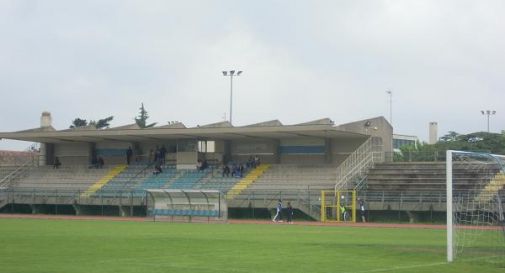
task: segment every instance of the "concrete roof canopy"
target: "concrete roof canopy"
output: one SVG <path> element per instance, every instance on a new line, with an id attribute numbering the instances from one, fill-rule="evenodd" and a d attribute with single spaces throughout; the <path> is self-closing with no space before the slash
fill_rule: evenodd
<path id="1" fill-rule="evenodd" d="M 67 130 L 55 131 L 53 127 L 38 128 L 24 131 L 0 133 L 0 138 L 46 143 L 122 141 L 126 142 L 143 141 L 158 141 L 180 139 L 209 139 L 222 140 L 245 139 L 272 139 L 295 138 L 311 137 L 312 138 L 352 138 L 367 139 L 367 135 L 341 127 L 336 127 L 331 119 L 324 118 L 308 122 L 291 125 L 283 125 L 280 121 L 276 120 L 267 121 L 239 127 L 235 127 L 227 121 L 223 121 L 191 128 L 187 128 L 181 123 L 175 123 L 158 127 L 146 128 L 140 129 L 137 124 L 132 124 L 101 130 L 91 129 L 77 130 Z"/>

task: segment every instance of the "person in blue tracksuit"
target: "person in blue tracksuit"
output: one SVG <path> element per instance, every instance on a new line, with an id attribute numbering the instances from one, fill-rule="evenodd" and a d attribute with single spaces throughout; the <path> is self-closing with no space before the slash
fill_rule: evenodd
<path id="1" fill-rule="evenodd" d="M 281 220 L 282 206 L 282 202 L 279 198 L 278 203 L 276 207 L 276 214 L 273 219 L 272 221 L 275 222 L 279 222 Z"/>

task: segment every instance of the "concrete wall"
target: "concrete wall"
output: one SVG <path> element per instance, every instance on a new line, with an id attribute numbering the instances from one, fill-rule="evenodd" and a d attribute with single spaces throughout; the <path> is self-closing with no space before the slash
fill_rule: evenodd
<path id="1" fill-rule="evenodd" d="M 359 121 L 338 126 L 338 129 L 342 129 L 347 131 L 359 133 L 369 135 L 373 137 L 377 137 L 381 139 L 382 147 L 379 149 L 386 154 L 386 159 L 392 159 L 393 149 L 392 143 L 393 135 L 393 129 L 387 120 L 383 117 L 376 117 L 378 118 L 373 118 Z"/>
<path id="2" fill-rule="evenodd" d="M 96 156 L 99 157 L 99 156 L 103 157 L 105 164 L 126 164 L 126 150 L 133 144 L 126 142 L 97 142 L 95 144 Z"/>
<path id="3" fill-rule="evenodd" d="M 62 166 L 69 165 L 85 165 L 89 164 L 90 160 L 90 143 L 60 143 L 54 145 L 54 156 L 59 158 L 60 162 L 61 162 Z"/>
<path id="4" fill-rule="evenodd" d="M 230 146 L 231 152 L 231 161 L 246 162 L 250 156 L 256 156 L 260 157 L 261 161 L 265 163 L 278 163 L 278 142 L 273 140 L 266 140 L 262 141 L 232 141 Z"/>
<path id="5" fill-rule="evenodd" d="M 331 153 L 332 163 L 334 163 L 338 166 L 343 161 L 362 144 L 363 144 L 365 140 L 357 139 L 333 139 L 330 141 L 331 145 Z"/>
<path id="6" fill-rule="evenodd" d="M 165 146 L 168 151 L 166 158 L 168 163 L 178 164 L 178 168 L 195 168 L 198 159 L 206 159 L 211 164 L 220 164 L 226 161 L 246 162 L 252 156 L 258 156 L 263 163 L 284 164 L 339 164 L 367 139 L 365 135 L 353 137 L 329 139 L 304 137 L 280 139 L 266 139 L 256 140 L 252 139 L 242 140 L 215 140 L 215 153 L 197 153 L 197 140 L 171 140 L 156 142 L 131 143 L 125 142 L 100 142 L 92 144 L 88 143 L 54 144 L 55 150 L 54 155 L 61 157 L 62 164 L 70 163 L 90 164 L 93 146 L 98 156 L 103 156 L 106 164 L 124 164 L 126 160 L 126 151 L 129 146 L 142 152 L 141 159 L 147 159 L 150 155 L 150 150 L 155 150 L 157 146 Z M 381 149 L 391 149 L 391 134 L 388 138 L 388 132 L 392 133 L 391 127 L 380 123 L 380 119 L 371 121 L 371 127 L 378 127 L 374 129 L 367 128 L 372 135 L 380 135 L 380 142 L 384 144 Z M 362 129 L 362 122 L 346 125 L 345 131 Z M 137 158 L 134 153 L 133 161 Z M 386 142 L 381 141 L 386 138 Z"/>
<path id="7" fill-rule="evenodd" d="M 198 152 L 194 151 L 196 152 L 178 152 L 177 155 L 177 169 L 196 169 L 196 165 L 198 160 Z"/>

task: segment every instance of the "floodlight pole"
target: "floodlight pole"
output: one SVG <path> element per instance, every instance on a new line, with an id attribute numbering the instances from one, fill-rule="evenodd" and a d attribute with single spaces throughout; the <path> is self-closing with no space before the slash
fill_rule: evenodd
<path id="1" fill-rule="evenodd" d="M 482 110 L 481 113 L 483 115 L 487 115 L 487 131 L 489 134 L 490 130 L 490 117 L 491 115 L 495 115 L 496 113 L 496 111 L 494 110 Z"/>
<path id="2" fill-rule="evenodd" d="M 393 124 L 393 120 L 392 107 L 392 91 L 388 89 L 387 91 L 386 89 L 386 92 L 389 96 L 389 121 L 392 127 Z"/>
<path id="3" fill-rule="evenodd" d="M 235 70 L 231 70 L 229 71 L 222 71 L 224 77 L 225 76 L 229 76 L 230 78 L 230 107 L 229 105 L 230 111 L 230 124 L 232 124 L 232 116 L 233 92 L 233 77 L 236 76 L 240 76 L 242 72 L 243 71 L 238 71 L 235 75 Z"/>

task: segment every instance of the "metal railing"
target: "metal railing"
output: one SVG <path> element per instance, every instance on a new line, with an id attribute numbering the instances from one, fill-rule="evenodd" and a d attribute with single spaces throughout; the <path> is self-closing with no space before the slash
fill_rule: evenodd
<path id="1" fill-rule="evenodd" d="M 376 150 L 373 143 L 373 138 L 369 138 L 342 162 L 337 168 L 337 174 L 336 178 L 335 191 L 343 189 L 357 189 L 361 188 L 365 176 L 369 169 L 372 168 L 375 162 L 380 162 L 384 161 L 383 153 Z"/>
<path id="2" fill-rule="evenodd" d="M 35 189 L 0 189 L 0 209 L 6 213 L 16 213 L 16 205 L 27 205 L 36 211 L 38 207 L 49 207 L 54 208 L 58 211 L 73 206 L 76 213 L 81 208 L 91 215 L 102 215 L 113 207 L 121 213 L 121 211 L 127 215 L 134 215 L 134 210 L 141 213 L 136 215 L 144 215 L 147 208 L 146 191 L 111 191 L 101 192 L 89 197 L 82 197 L 83 191 L 75 190 Z M 308 186 L 304 189 L 260 190 L 249 191 L 242 193 L 234 199 L 228 202 L 228 208 L 240 209 L 248 217 L 268 218 L 268 211 L 274 212 L 278 200 L 282 200 L 282 204 L 286 206 L 288 201 L 296 209 L 319 221 L 321 206 L 321 190 Z M 357 197 L 365 203 L 366 210 L 370 212 L 370 216 L 379 216 L 383 213 L 395 213 L 403 215 L 409 212 L 444 212 L 446 208 L 446 197 L 444 191 L 363 191 L 358 193 Z M 469 201 L 474 200 L 467 196 L 474 196 L 477 192 L 462 191 L 454 194 Z M 501 195 L 505 194 L 504 190 Z"/>
<path id="3" fill-rule="evenodd" d="M 26 176 L 29 171 L 34 165 L 34 164 L 33 160 L 29 160 L 27 161 L 21 165 L 4 177 L 0 179 L 0 187 L 10 187 L 13 182 L 15 181 L 19 178 Z"/>

